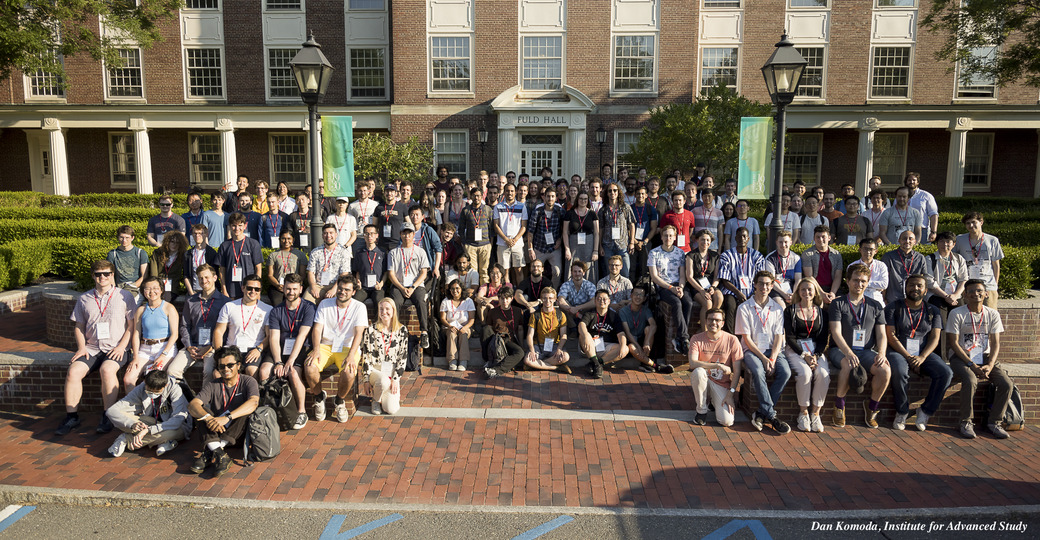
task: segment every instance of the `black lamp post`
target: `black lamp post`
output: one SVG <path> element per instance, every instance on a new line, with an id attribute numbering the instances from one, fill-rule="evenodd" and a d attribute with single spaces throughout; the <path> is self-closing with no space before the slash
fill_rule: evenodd
<path id="1" fill-rule="evenodd" d="M 321 229 L 323 223 L 320 216 L 321 200 L 322 195 L 319 188 L 319 165 L 317 155 L 317 148 L 320 143 L 317 134 L 317 117 L 316 105 L 323 100 L 334 68 L 321 51 L 321 47 L 314 39 L 312 31 L 308 39 L 290 62 L 300 93 L 301 98 L 308 107 L 309 119 L 309 134 L 310 182 L 314 199 L 311 205 L 311 246 L 322 246 Z"/>
<path id="2" fill-rule="evenodd" d="M 486 170 L 485 163 L 485 146 L 488 140 L 488 136 L 489 134 L 482 123 L 477 132 L 477 140 L 480 145 L 481 157 L 481 170 Z"/>
<path id="3" fill-rule="evenodd" d="M 599 161 L 597 165 L 597 169 L 601 168 L 604 162 L 603 159 L 603 151 L 607 138 L 607 131 L 601 124 L 595 132 L 595 139 L 597 144 L 599 148 Z"/>
<path id="4" fill-rule="evenodd" d="M 773 220 L 769 225 L 769 229 L 767 249 L 775 245 L 775 240 L 783 229 L 780 219 L 780 208 L 786 128 L 785 124 L 786 114 L 786 106 L 793 102 L 801 81 L 802 72 L 808 63 L 794 47 L 785 33 L 776 45 L 776 49 L 762 68 L 761 68 L 772 103 L 777 107 L 776 119 L 777 127 L 777 136 L 773 191 L 772 196 Z"/>

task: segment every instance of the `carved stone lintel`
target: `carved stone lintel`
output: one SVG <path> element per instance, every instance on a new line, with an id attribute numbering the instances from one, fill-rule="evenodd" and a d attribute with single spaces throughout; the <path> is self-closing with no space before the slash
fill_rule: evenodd
<path id="1" fill-rule="evenodd" d="M 952 121 L 950 126 L 948 129 L 951 131 L 968 131 L 972 129 L 972 119 L 969 117 L 958 117 Z"/>
<path id="2" fill-rule="evenodd" d="M 233 131 L 234 127 L 232 122 L 230 118 L 225 117 L 221 117 L 216 120 L 216 124 L 215 129 L 218 131 Z"/>
<path id="3" fill-rule="evenodd" d="M 60 130 L 61 128 L 58 118 L 48 117 L 43 119 L 42 125 L 42 129 L 52 131 Z"/>
<path id="4" fill-rule="evenodd" d="M 880 129 L 879 126 L 878 119 L 875 117 L 863 117 L 860 121 L 857 129 L 861 131 L 876 131 Z"/>

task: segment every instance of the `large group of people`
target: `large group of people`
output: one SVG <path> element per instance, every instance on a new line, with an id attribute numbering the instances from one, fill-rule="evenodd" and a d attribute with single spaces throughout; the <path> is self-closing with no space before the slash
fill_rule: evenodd
<path id="1" fill-rule="evenodd" d="M 312 396 L 314 420 L 326 419 L 328 395 L 322 390 L 323 374 L 339 373 L 332 414 L 339 423 L 349 420 L 346 400 L 360 379 L 372 395 L 372 414 L 395 414 L 401 406 L 401 376 L 415 347 L 445 356 L 449 371 L 479 370 L 490 379 L 520 368 L 573 373 L 566 342 L 572 336 L 594 379 L 628 359 L 644 373 L 672 373 L 667 353 L 689 357 L 698 424 L 705 425 L 710 400 L 720 425 L 734 423 L 735 394 L 745 373 L 759 401 L 750 423 L 760 431 L 766 423 L 782 434 L 792 429 L 776 412 L 777 401 L 792 376 L 796 384 L 798 430 L 819 432 L 832 372 L 838 383 L 830 424 L 844 427 L 849 389 L 869 386 L 864 422 L 874 428 L 885 392 L 891 387 L 897 415 L 892 427 L 903 430 L 910 414 L 907 387 L 911 370 L 930 379 L 928 395 L 916 414 L 916 428 L 925 430 L 955 372 L 961 380 L 960 432 L 974 438 L 972 400 L 979 380 L 990 380 L 998 392 L 987 426 L 996 437 L 1008 436 L 999 424 L 1013 384 L 999 366 L 1001 322 L 996 307 L 1002 253 L 998 239 L 984 232 L 981 214 L 965 214 L 966 235 L 937 230 L 935 198 L 920 189 L 918 174 L 910 173 L 891 201 L 874 180 L 863 214 L 852 186 L 843 186 L 842 195 L 796 182 L 775 210 L 783 230 L 765 255 L 759 248 L 772 211 L 760 225 L 730 179 L 719 194 L 702 166 L 687 179 L 677 170 L 661 179 L 621 167 L 616 178 L 608 163 L 597 178 L 554 179 L 549 167 L 538 177 L 490 172 L 464 183 L 441 167 L 416 198 L 410 184 L 397 180 L 378 188 L 374 179 L 358 181 L 356 201 L 303 191 L 295 196 L 283 182 L 274 192 L 262 181 L 253 193 L 245 175 L 231 188 L 210 193 L 211 210 L 202 210 L 202 192 L 188 194 L 189 213 L 173 214 L 171 197 L 163 196 L 146 232 L 152 255 L 133 244 L 137 231 L 123 225 L 107 258 L 91 265 L 95 288 L 80 297 L 72 316 L 77 344 L 65 385 L 67 416 L 56 432 L 62 436 L 78 426 L 83 377 L 99 370 L 106 411 L 97 432 L 121 431 L 110 450 L 114 456 L 149 445 L 168 452 L 196 426 L 203 432 L 204 449 L 192 470 L 225 472 L 231 462 L 223 448 L 242 439 L 246 419 L 258 406 L 259 384 L 271 377 L 288 379 L 298 405 L 297 430 L 309 422 L 304 397 Z M 203 385 L 190 401 L 181 390 L 186 369 L 202 365 Z M 836 244 L 857 245 L 862 257 L 846 268 Z M 411 343 L 402 313 L 412 305 L 419 338 Z M 926 257 L 913 249 L 919 240 L 935 243 L 938 251 Z M 319 242 L 309 236 L 313 212 L 323 224 Z M 481 359 L 475 362 L 468 343 L 472 335 L 481 341 Z M 878 260 L 873 258 L 882 243 L 898 246 Z M 790 250 L 794 243 L 812 244 L 799 255 Z M 667 311 L 671 329 L 654 318 Z"/>

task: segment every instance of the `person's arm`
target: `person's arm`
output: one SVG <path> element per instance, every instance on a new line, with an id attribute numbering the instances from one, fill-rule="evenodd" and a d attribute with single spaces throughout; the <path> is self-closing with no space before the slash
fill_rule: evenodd
<path id="1" fill-rule="evenodd" d="M 178 340 L 180 327 L 179 320 L 179 315 L 172 303 L 166 302 L 165 309 L 168 320 L 170 335 L 167 341 L 162 354 L 167 360 L 159 363 L 160 369 L 168 364 L 169 360 L 171 360 L 176 352 L 176 344 Z"/>
<path id="2" fill-rule="evenodd" d="M 832 296 L 831 300 L 836 297 L 842 282 L 842 268 L 843 260 L 839 253 L 838 256 L 838 264 L 832 264 L 832 281 L 829 293 L 830 292 Z"/>
<path id="3" fill-rule="evenodd" d="M 259 405 L 259 396 L 252 396 L 244 403 L 229 413 L 228 424 L 236 418 L 240 418 L 247 417 L 255 411 Z"/>
<path id="4" fill-rule="evenodd" d="M 347 355 L 347 359 L 343 364 L 343 370 L 348 372 L 351 375 L 355 375 L 358 367 L 358 362 L 352 361 L 360 355 L 361 344 L 367 327 L 356 326 L 353 338 Z"/>
<path id="5" fill-rule="evenodd" d="M 598 219 L 592 222 L 594 231 L 593 234 L 593 248 L 591 257 L 592 261 L 597 261 L 599 258 L 599 253 L 602 249 L 600 228 Z"/>
<path id="6" fill-rule="evenodd" d="M 146 262 L 139 264 L 139 275 L 138 279 L 133 282 L 133 286 L 139 288 L 141 284 L 145 278 L 148 274 L 148 263 L 146 259 Z"/>
<path id="7" fill-rule="evenodd" d="M 132 364 L 136 365 L 137 360 L 140 350 L 141 341 L 140 328 L 140 324 L 135 324 L 131 340 Z M 135 322 L 140 320 L 141 317 L 145 308 L 144 306 L 137 308 L 134 317 Z"/>
<path id="8" fill-rule="evenodd" d="M 305 336 L 310 332 L 311 328 L 310 326 L 301 326 L 292 350 L 288 358 L 284 358 L 283 361 L 289 368 L 293 367 L 298 359 L 303 349 L 304 342 L 306 341 Z M 272 345 L 272 351 L 279 350 L 279 354 L 281 353 L 280 348 L 277 344 L 280 343 L 280 336 L 276 336 L 272 333 L 269 337 Z"/>
<path id="9" fill-rule="evenodd" d="M 224 344 L 224 339 L 227 328 L 228 322 L 217 322 L 214 328 L 212 337 L 212 341 L 214 350 L 221 348 Z"/>
<path id="10" fill-rule="evenodd" d="M 275 276 L 275 253 L 277 252 L 273 252 L 269 258 L 267 272 L 267 278 L 269 287 L 277 290 L 282 291 L 281 285 Z"/>
<path id="11" fill-rule="evenodd" d="M 911 358 L 911 356 L 901 341 L 897 337 L 895 333 L 895 327 L 890 324 L 885 325 L 886 342 L 893 350 L 895 352 L 907 359 Z M 923 352 L 921 356 L 927 356 Z"/>
<path id="12" fill-rule="evenodd" d="M 230 296 L 228 292 L 227 285 L 227 279 L 225 267 L 221 265 L 218 269 L 221 292 L 226 296 Z"/>
<path id="13" fill-rule="evenodd" d="M 498 220 L 500 215 L 497 208 L 494 211 L 492 220 L 493 224 L 493 231 L 499 238 L 508 243 L 510 239 L 501 228 Z"/>
<path id="14" fill-rule="evenodd" d="M 842 334 L 842 324 L 840 320 L 831 320 L 829 323 L 830 334 L 834 343 L 833 346 L 838 348 L 846 357 L 855 356 L 854 352 L 845 340 Z"/>
<path id="15" fill-rule="evenodd" d="M 323 328 L 324 324 L 317 318 L 317 312 L 310 331 L 312 348 L 306 359 L 306 364 L 309 365 L 316 364 L 318 361 L 320 347 L 322 343 L 323 333 Z"/>
<path id="16" fill-rule="evenodd" d="M 279 365 L 283 363 L 281 347 L 277 344 L 281 343 L 280 329 L 274 328 L 268 328 L 267 336 L 271 343 L 270 354 L 275 365 Z M 302 341 L 301 339 L 296 341 Z"/>
<path id="17" fill-rule="evenodd" d="M 881 365 L 883 365 L 887 363 L 886 355 L 888 343 L 887 336 L 885 330 L 885 325 L 881 324 L 876 324 L 874 329 L 876 342 L 877 342 L 877 358 L 876 362 Z"/>
<path id="18" fill-rule="evenodd" d="M 989 349 L 990 347 L 989 357 L 981 368 L 982 372 L 988 377 L 990 373 L 997 363 L 1000 351 L 1000 333 L 992 332 L 994 333 L 989 333 Z"/>
<path id="19" fill-rule="evenodd" d="M 999 284 L 1000 274 L 1000 260 L 993 259 L 991 261 L 991 265 L 994 277 L 994 281 Z"/>
<path id="20" fill-rule="evenodd" d="M 927 342 L 920 352 L 919 357 L 926 358 L 934 352 L 938 348 L 941 335 L 941 329 L 937 328 L 933 328 L 929 333 Z"/>

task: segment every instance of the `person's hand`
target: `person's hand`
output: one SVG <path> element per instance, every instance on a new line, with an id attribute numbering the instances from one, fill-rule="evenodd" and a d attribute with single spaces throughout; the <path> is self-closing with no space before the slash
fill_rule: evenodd
<path id="1" fill-rule="evenodd" d="M 243 364 L 252 364 L 257 362 L 261 355 L 261 353 L 259 349 L 254 348 L 247 353 Z"/>
<path id="2" fill-rule="evenodd" d="M 844 355 L 842 362 L 843 367 L 851 369 L 855 368 L 859 363 L 858 357 L 854 355 Z"/>
<path id="3" fill-rule="evenodd" d="M 651 350 L 650 346 L 646 345 L 644 345 L 643 344 L 642 349 L 644 353 L 645 354 L 649 356 Z"/>
<path id="4" fill-rule="evenodd" d="M 319 359 L 318 348 L 319 347 L 315 347 L 307 356 L 304 364 L 308 367 L 312 367 L 317 365 Z"/>
<path id="5" fill-rule="evenodd" d="M 353 362 L 348 358 L 344 365 L 343 371 L 346 373 L 348 377 L 355 377 L 358 369 L 358 365 L 354 362 Z"/>
<path id="6" fill-rule="evenodd" d="M 764 366 L 766 371 L 766 375 L 771 375 L 774 373 L 776 365 L 776 358 L 767 358 Z"/>
<path id="7" fill-rule="evenodd" d="M 745 295 L 741 292 L 738 291 L 737 294 L 739 301 L 738 303 L 742 303 L 746 301 L 747 299 L 746 295 Z"/>
<path id="8" fill-rule="evenodd" d="M 70 364 L 81 358 L 85 359 L 89 357 L 89 354 L 85 347 L 80 349 L 78 349 L 70 361 Z"/>
<path id="9" fill-rule="evenodd" d="M 811 370 L 815 371 L 817 364 L 817 358 L 813 355 L 806 353 L 803 358 L 807 365 Z"/>
<path id="10" fill-rule="evenodd" d="M 716 365 L 718 365 L 720 370 L 725 374 L 733 374 L 733 371 L 731 367 L 725 364 L 720 363 Z"/>
<path id="11" fill-rule="evenodd" d="M 315 298 L 320 298 L 320 289 L 317 287 L 311 287 L 309 290 L 310 294 Z"/>
<path id="12" fill-rule="evenodd" d="M 135 432 L 132 438 L 128 441 L 127 445 L 130 450 L 135 450 L 141 448 L 143 445 L 143 439 L 147 433 L 147 429 Z"/>
<path id="13" fill-rule="evenodd" d="M 332 298 L 336 296 L 337 288 L 335 287 L 331 287 L 326 293 L 324 297 L 327 298 Z"/>
<path id="14" fill-rule="evenodd" d="M 185 349 L 191 358 L 197 358 L 198 356 L 197 351 L 198 353 L 198 347 L 192 346 L 190 346 Z"/>
<path id="15" fill-rule="evenodd" d="M 290 372 L 292 368 L 291 364 L 286 363 L 282 363 L 275 366 L 274 371 L 275 375 L 280 378 L 286 377 Z"/>
<path id="16" fill-rule="evenodd" d="M 571 252 L 569 248 L 565 246 L 564 251 L 565 259 L 567 260 L 571 260 L 572 258 Z"/>
<path id="17" fill-rule="evenodd" d="M 599 257 L 599 255 L 598 251 L 593 251 L 591 258 L 592 261 L 598 261 Z"/>
<path id="18" fill-rule="evenodd" d="M 400 392 L 400 383 L 399 379 L 391 379 L 390 388 L 390 393 L 393 395 L 398 395 Z"/>
<path id="19" fill-rule="evenodd" d="M 120 346 L 118 343 L 107 355 L 108 359 L 118 362 L 123 356 L 125 352 L 125 346 Z"/>
<path id="20" fill-rule="evenodd" d="M 988 379 L 990 374 L 993 370 L 993 366 L 988 364 L 983 364 L 985 365 L 979 366 L 979 372 L 981 373 L 981 377 Z"/>
<path id="21" fill-rule="evenodd" d="M 148 430 L 148 426 L 142 422 L 138 421 L 131 427 L 131 433 L 135 434 Z"/>
<path id="22" fill-rule="evenodd" d="M 452 326 L 449 325 L 448 329 L 450 334 L 453 336 L 457 334 L 458 333 L 458 329 L 456 327 Z"/>
<path id="23" fill-rule="evenodd" d="M 439 279 L 441 275 L 440 272 L 440 267 L 438 266 L 433 269 L 433 275 L 435 279 Z"/>
<path id="24" fill-rule="evenodd" d="M 923 362 L 925 360 L 919 355 L 915 355 L 907 357 L 907 361 L 911 369 L 917 370 Z"/>
<path id="25" fill-rule="evenodd" d="M 874 361 L 874 365 L 881 367 L 888 365 L 888 360 L 884 355 L 876 354 Z"/>

